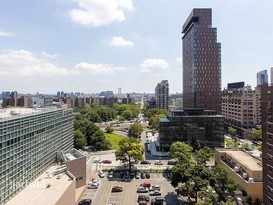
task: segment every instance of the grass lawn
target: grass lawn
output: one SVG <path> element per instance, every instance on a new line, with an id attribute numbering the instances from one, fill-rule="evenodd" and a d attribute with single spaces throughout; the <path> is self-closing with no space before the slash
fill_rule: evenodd
<path id="1" fill-rule="evenodd" d="M 112 149 L 116 149 L 118 148 L 118 144 L 120 140 L 124 138 L 125 137 L 117 134 L 111 133 L 113 134 L 108 133 L 104 133 L 105 136 L 107 140 L 109 140 L 112 145 Z"/>

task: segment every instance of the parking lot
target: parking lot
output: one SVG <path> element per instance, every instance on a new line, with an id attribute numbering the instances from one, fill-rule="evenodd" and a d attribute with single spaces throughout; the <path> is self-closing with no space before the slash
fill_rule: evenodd
<path id="1" fill-rule="evenodd" d="M 152 173 L 150 179 L 134 179 L 130 182 L 115 181 L 117 180 L 110 181 L 106 178 L 100 178 L 101 183 L 98 189 L 86 189 L 84 193 L 81 198 L 91 198 L 93 201 L 92 205 L 106 205 L 110 204 L 121 205 L 137 205 L 137 199 L 139 194 L 137 192 L 137 188 L 141 183 L 145 182 L 149 182 L 153 185 L 160 185 L 161 189 L 160 191 L 162 195 L 161 195 L 165 200 L 164 204 L 169 205 L 180 205 L 174 192 L 174 189 L 170 183 L 170 181 L 167 181 L 165 177 L 160 173 Z M 112 186 L 121 186 L 124 190 L 121 192 L 111 193 Z M 150 197 L 150 200 L 155 198 L 155 196 L 149 196 L 149 193 L 141 193 L 141 195 L 145 195 Z"/>

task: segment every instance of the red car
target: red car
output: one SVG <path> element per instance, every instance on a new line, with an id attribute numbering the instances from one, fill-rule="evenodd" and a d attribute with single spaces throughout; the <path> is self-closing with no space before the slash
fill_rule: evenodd
<path id="1" fill-rule="evenodd" d="M 123 188 L 119 186 L 113 186 L 111 192 L 122 192 L 123 190 Z"/>
<path id="2" fill-rule="evenodd" d="M 151 183 L 149 182 L 145 182 L 139 185 L 142 187 L 150 188 L 151 187 Z"/>
<path id="3" fill-rule="evenodd" d="M 105 164 L 111 164 L 113 162 L 110 160 L 103 160 L 102 162 Z"/>

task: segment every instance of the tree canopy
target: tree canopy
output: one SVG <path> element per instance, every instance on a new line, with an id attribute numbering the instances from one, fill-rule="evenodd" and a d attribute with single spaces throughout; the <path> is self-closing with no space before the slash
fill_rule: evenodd
<path id="1" fill-rule="evenodd" d="M 254 140 L 261 141 L 262 139 L 262 129 L 254 129 L 252 132 L 253 136 L 252 139 Z"/>
<path id="2" fill-rule="evenodd" d="M 177 194 L 190 198 L 195 198 L 195 203 L 199 200 L 198 204 L 203 205 L 216 204 L 215 201 L 220 201 L 216 196 L 216 192 L 213 190 L 215 189 L 219 190 L 220 194 L 227 192 L 231 193 L 233 191 L 237 189 L 238 185 L 227 173 L 227 171 L 220 167 L 212 168 L 206 167 L 206 162 L 212 158 L 213 154 L 213 150 L 209 148 L 205 147 L 200 149 L 193 152 L 193 148 L 187 144 L 180 142 L 176 142 L 172 144 L 169 152 L 169 156 L 173 157 L 178 162 L 172 168 L 172 172 L 171 183 L 176 189 Z M 206 191 L 212 189 L 212 191 Z"/>
<path id="3" fill-rule="evenodd" d="M 119 143 L 119 148 L 116 150 L 115 155 L 117 160 L 121 160 L 124 162 L 128 162 L 129 164 L 129 169 L 131 172 L 131 164 L 132 160 L 139 161 L 143 160 L 144 148 L 139 142 L 137 139 L 133 138 L 123 138 Z"/>
<path id="4" fill-rule="evenodd" d="M 140 125 L 142 124 L 136 123 L 135 123 L 131 125 L 128 132 L 129 136 L 136 137 L 137 137 L 142 133 L 143 129 L 144 128 Z"/>
<path id="5" fill-rule="evenodd" d="M 237 136 L 236 135 L 236 131 L 237 132 L 235 128 L 229 127 L 228 129 L 228 133 L 233 137 Z"/>

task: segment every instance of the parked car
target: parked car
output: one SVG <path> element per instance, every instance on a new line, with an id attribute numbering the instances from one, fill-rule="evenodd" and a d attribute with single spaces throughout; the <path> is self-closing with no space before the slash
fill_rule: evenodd
<path id="1" fill-rule="evenodd" d="M 156 160 L 154 164 L 157 165 L 163 165 L 164 164 L 163 161 L 159 160 Z"/>
<path id="2" fill-rule="evenodd" d="M 113 162 L 110 160 L 103 160 L 102 163 L 107 164 L 111 164 Z"/>
<path id="3" fill-rule="evenodd" d="M 105 177 L 105 173 L 103 171 L 99 171 L 98 174 L 100 178 L 104 178 Z"/>
<path id="4" fill-rule="evenodd" d="M 147 173 L 143 172 L 141 174 L 141 179 L 145 179 L 146 178 L 146 174 Z"/>
<path id="5" fill-rule="evenodd" d="M 161 192 L 157 190 L 152 191 L 150 192 L 150 196 L 161 196 Z"/>
<path id="6" fill-rule="evenodd" d="M 141 174 L 138 170 L 135 175 L 135 179 L 140 179 L 141 178 Z"/>
<path id="7" fill-rule="evenodd" d="M 147 196 L 143 195 L 139 195 L 138 198 L 137 202 L 139 203 L 139 201 L 150 201 L 150 198 Z"/>
<path id="8" fill-rule="evenodd" d="M 91 183 L 93 184 L 88 184 L 88 187 L 86 188 L 91 189 L 98 189 L 99 185 L 100 184 L 95 184 Z"/>
<path id="9" fill-rule="evenodd" d="M 122 192 L 123 190 L 123 188 L 119 186 L 113 186 L 111 192 Z"/>
<path id="10" fill-rule="evenodd" d="M 100 183 L 101 182 L 97 179 L 95 179 L 91 180 L 88 184 L 88 187 L 86 188 L 93 189 L 97 189 L 99 187 Z"/>
<path id="11" fill-rule="evenodd" d="M 92 203 L 92 199 L 88 198 L 86 199 L 84 199 L 77 204 L 79 205 L 91 205 Z"/>
<path id="12" fill-rule="evenodd" d="M 154 205 L 163 205 L 164 201 L 164 198 L 162 197 L 155 197 L 155 199 L 152 199 L 151 204 Z"/>
<path id="13" fill-rule="evenodd" d="M 111 180 L 114 178 L 114 174 L 113 171 L 110 171 L 107 176 L 108 179 Z"/>
<path id="14" fill-rule="evenodd" d="M 150 179 L 150 173 L 146 173 L 146 179 Z"/>
<path id="15" fill-rule="evenodd" d="M 151 191 L 155 191 L 156 190 L 160 191 L 160 185 L 154 185 L 150 187 L 149 190 Z"/>
<path id="16" fill-rule="evenodd" d="M 98 159 L 94 159 L 94 161 L 92 162 L 97 163 L 102 163 L 102 160 Z"/>
<path id="17" fill-rule="evenodd" d="M 171 173 L 167 172 L 164 174 L 164 175 L 167 180 L 170 181 L 171 179 Z"/>
<path id="18" fill-rule="evenodd" d="M 167 165 L 174 165 L 178 162 L 176 161 L 169 161 L 168 160 Z"/>
<path id="19" fill-rule="evenodd" d="M 137 188 L 137 192 L 140 193 L 148 193 L 149 191 L 149 189 L 145 187 L 141 186 Z"/>
<path id="20" fill-rule="evenodd" d="M 146 160 L 143 161 L 142 160 L 140 164 L 151 164 L 151 162 Z"/>
<path id="21" fill-rule="evenodd" d="M 149 188 L 151 187 L 151 183 L 149 182 L 145 182 L 141 184 L 140 183 L 140 187 L 144 187 Z"/>

